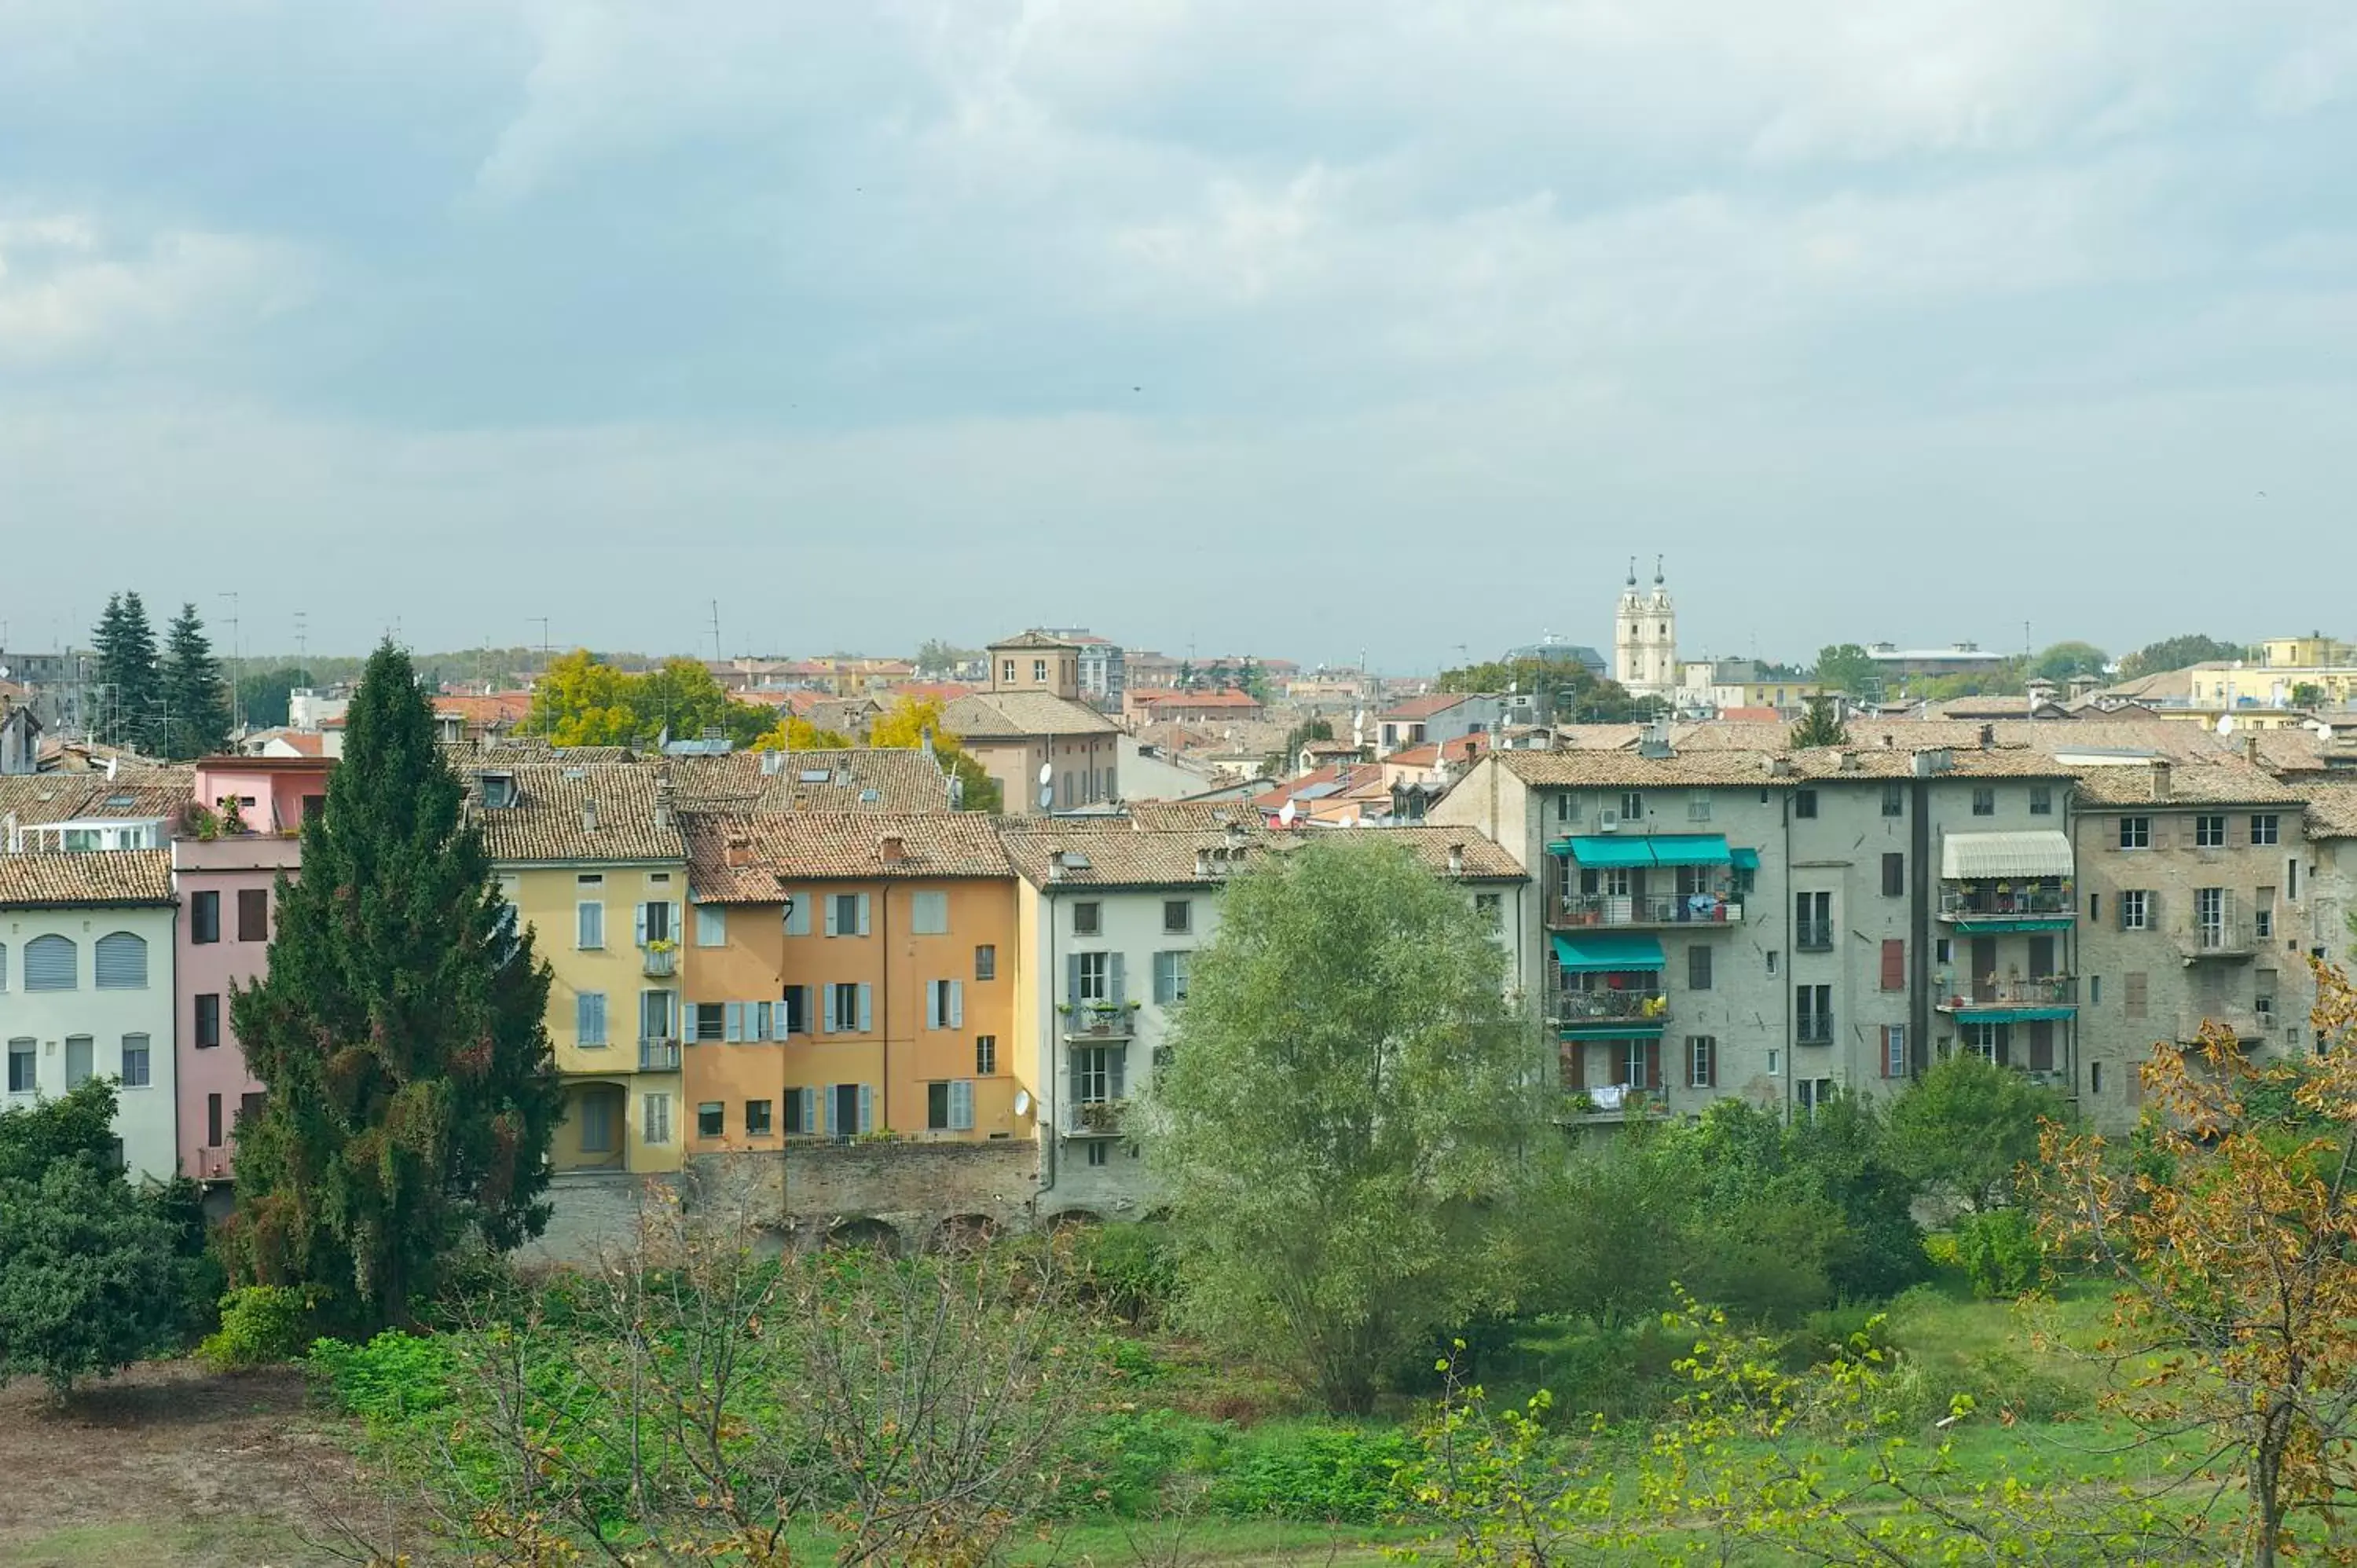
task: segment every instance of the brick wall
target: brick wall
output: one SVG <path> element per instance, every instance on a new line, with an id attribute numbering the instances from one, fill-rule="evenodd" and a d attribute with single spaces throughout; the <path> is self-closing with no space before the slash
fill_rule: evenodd
<path id="1" fill-rule="evenodd" d="M 1025 1223 L 1038 1183 L 1038 1146 L 1028 1139 L 969 1142 L 895 1140 L 871 1143 L 795 1143 L 780 1153 L 740 1153 L 694 1156 L 690 1163 L 691 1190 L 699 1208 L 739 1206 L 754 1223 L 823 1231 L 845 1220 L 875 1219 L 889 1225 L 909 1244 L 924 1241 L 942 1220 L 959 1216 L 984 1216 L 1006 1225 Z"/>

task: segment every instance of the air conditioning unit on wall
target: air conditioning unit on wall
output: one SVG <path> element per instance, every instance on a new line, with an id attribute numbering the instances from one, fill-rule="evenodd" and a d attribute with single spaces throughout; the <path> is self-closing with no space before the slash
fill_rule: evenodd
<path id="1" fill-rule="evenodd" d="M 1620 817 L 1617 810 L 1603 809 L 1598 811 L 1597 821 L 1597 829 L 1598 832 L 1608 833 L 1616 832 L 1620 822 Z"/>

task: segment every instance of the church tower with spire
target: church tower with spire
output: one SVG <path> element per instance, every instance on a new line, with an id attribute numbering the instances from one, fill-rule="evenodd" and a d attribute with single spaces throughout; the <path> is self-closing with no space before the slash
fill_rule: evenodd
<path id="1" fill-rule="evenodd" d="M 1640 587 L 1633 556 L 1616 613 L 1614 677 L 1633 695 L 1672 698 L 1678 683 L 1674 608 L 1659 556 L 1650 594 Z"/>

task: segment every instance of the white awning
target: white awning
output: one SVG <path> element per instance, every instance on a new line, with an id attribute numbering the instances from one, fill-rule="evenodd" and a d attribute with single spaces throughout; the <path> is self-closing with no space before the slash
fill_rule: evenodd
<path id="1" fill-rule="evenodd" d="M 1943 836 L 1941 876 L 1947 881 L 2000 877 L 2069 877 L 2073 872 L 2072 851 L 2067 835 L 2057 829 L 2033 831 L 1951 833 Z"/>

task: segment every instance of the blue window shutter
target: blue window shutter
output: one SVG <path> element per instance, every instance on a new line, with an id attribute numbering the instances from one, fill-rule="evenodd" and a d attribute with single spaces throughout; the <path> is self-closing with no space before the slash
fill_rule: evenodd
<path id="1" fill-rule="evenodd" d="M 634 905 L 634 939 L 636 946 L 644 947 L 648 940 L 648 906 L 643 902 Z"/>
<path id="2" fill-rule="evenodd" d="M 1069 955 L 1067 961 L 1068 969 L 1067 1001 L 1069 1004 L 1077 1006 L 1081 999 L 1082 979 L 1082 961 L 1079 954 Z"/>
<path id="3" fill-rule="evenodd" d="M 860 983 L 857 988 L 857 1020 L 859 1033 L 872 1033 L 872 1014 L 871 1010 L 872 988 L 868 983 Z"/>
<path id="4" fill-rule="evenodd" d="M 856 907 L 857 934 L 864 937 L 870 934 L 871 899 L 867 893 L 857 894 Z"/>
<path id="5" fill-rule="evenodd" d="M 833 895 L 825 896 L 823 916 L 823 934 L 831 939 L 839 935 L 837 913 L 837 900 Z"/>
<path id="6" fill-rule="evenodd" d="M 873 1090 L 870 1086 L 863 1084 L 859 1087 L 858 1114 L 859 1118 L 859 1133 L 874 1132 Z"/>
<path id="7" fill-rule="evenodd" d="M 1125 1048 L 1108 1047 L 1108 1096 L 1117 1101 L 1125 1098 Z"/>
<path id="8" fill-rule="evenodd" d="M 950 1125 L 952 1130 L 971 1130 L 974 1126 L 973 1098 L 973 1083 L 965 1080 L 955 1080 L 950 1084 Z"/>
<path id="9" fill-rule="evenodd" d="M 926 981 L 925 985 L 925 1006 L 926 1010 L 924 1026 L 929 1031 L 937 1030 L 941 1027 L 943 1010 L 941 981 Z"/>
<path id="10" fill-rule="evenodd" d="M 728 1042 L 740 1042 L 743 1036 L 742 1024 L 743 1016 L 742 1004 L 731 1002 L 723 1004 L 724 1015 L 724 1041 Z"/>
<path id="11" fill-rule="evenodd" d="M 1108 955 L 1108 993 L 1111 1004 L 1116 1007 L 1123 1006 L 1126 1002 L 1124 972 L 1124 955 L 1117 951 Z"/>
<path id="12" fill-rule="evenodd" d="M 828 1034 L 834 1032 L 835 1002 L 836 985 L 829 984 L 821 989 L 822 1003 L 819 1032 Z"/>
<path id="13" fill-rule="evenodd" d="M 754 1027 L 748 1030 L 748 1039 L 758 1040 L 769 1038 L 771 1033 L 772 1004 L 766 1002 L 748 1004 L 754 1008 Z"/>
<path id="14" fill-rule="evenodd" d="M 963 1023 L 963 981 L 952 980 L 946 983 L 949 994 L 949 1009 L 948 1026 L 953 1028 L 962 1027 Z"/>
<path id="15" fill-rule="evenodd" d="M 834 1085 L 823 1086 L 821 1091 L 823 1102 L 823 1131 L 830 1136 L 838 1134 L 839 1130 L 837 1124 L 837 1097 Z"/>

